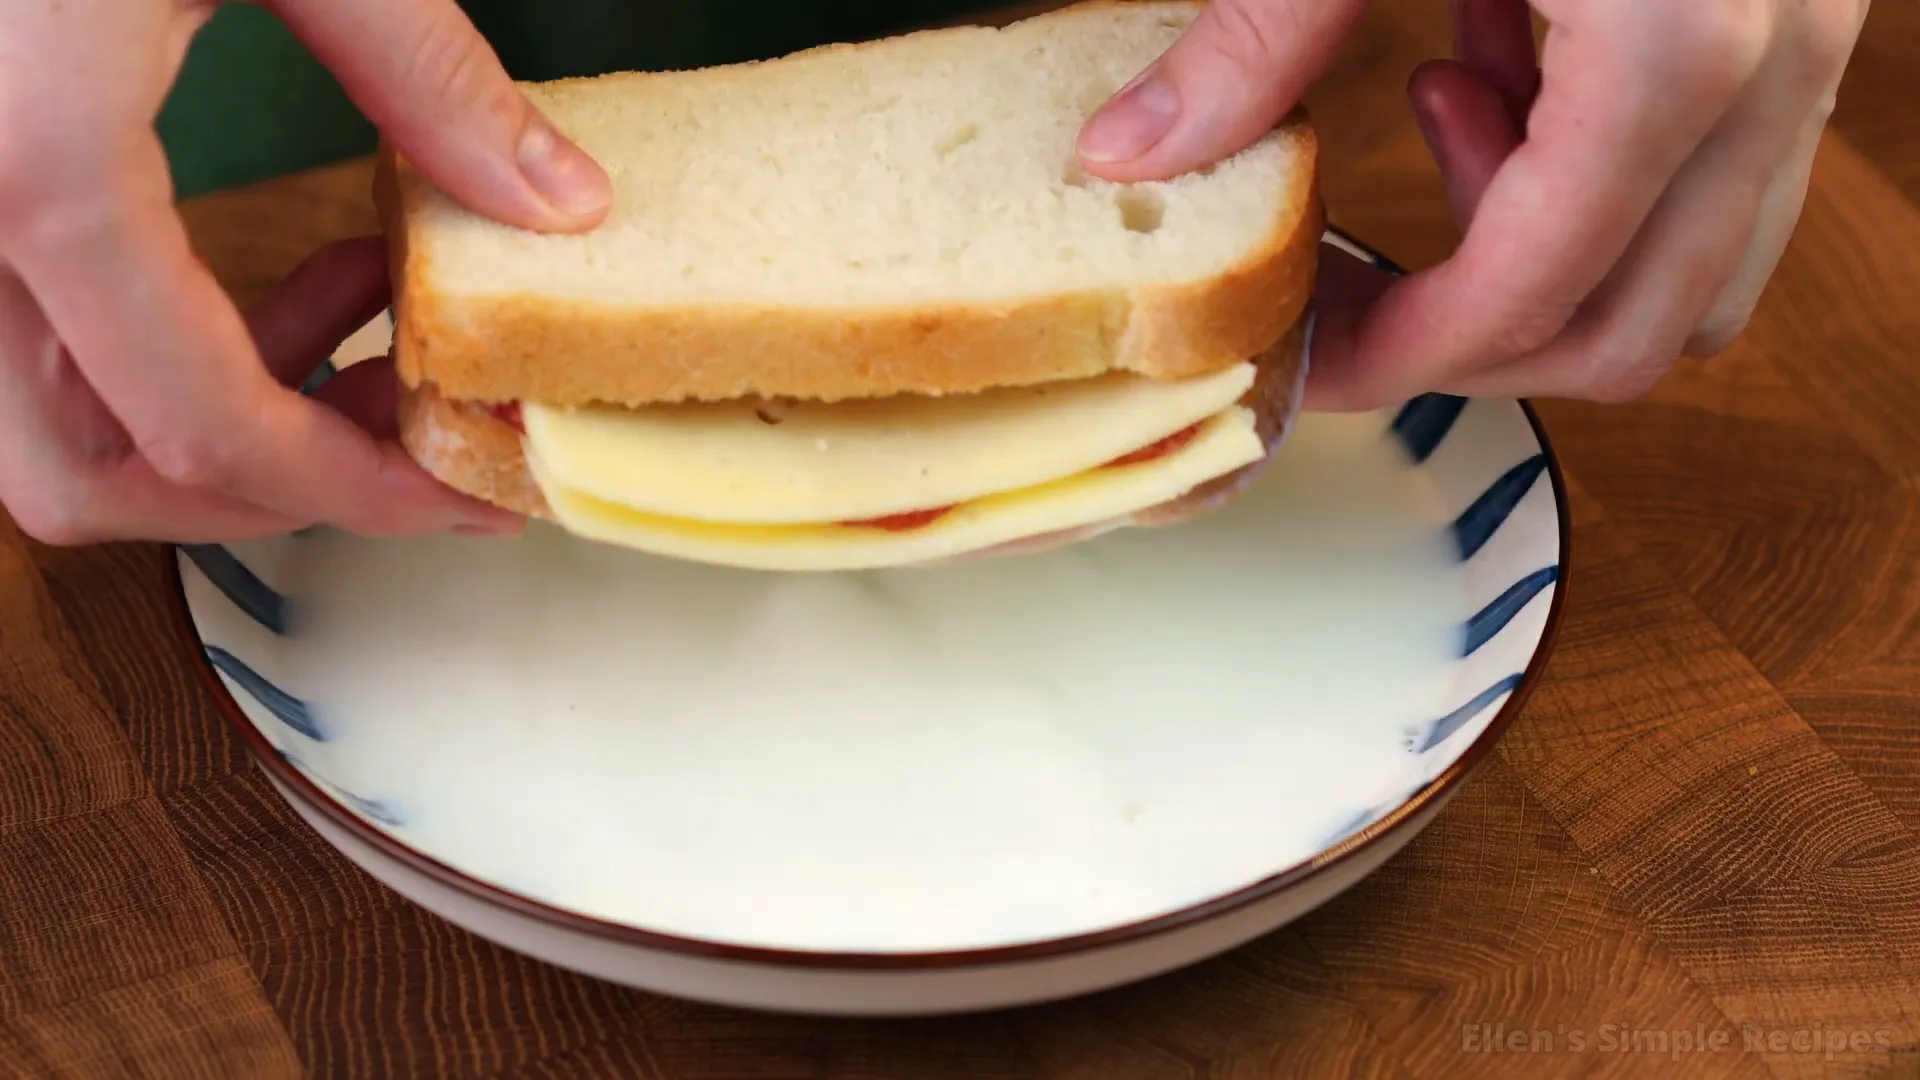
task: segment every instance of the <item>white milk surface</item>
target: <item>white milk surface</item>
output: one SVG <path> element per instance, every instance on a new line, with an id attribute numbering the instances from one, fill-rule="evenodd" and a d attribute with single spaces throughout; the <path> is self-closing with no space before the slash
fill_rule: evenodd
<path id="1" fill-rule="evenodd" d="M 1436 497 L 1385 436 L 1380 417 L 1307 416 L 1253 490 L 1218 514 L 1173 530 L 1131 529 L 1049 555 L 877 573 L 776 575 L 711 568 L 574 540 L 546 526 L 517 539 L 372 542 L 326 533 L 299 542 L 292 572 L 300 623 L 280 666 L 286 689 L 309 699 L 332 740 L 301 752 L 319 774 L 404 816 L 403 841 L 485 880 L 592 916 L 714 941 L 809 949 L 875 951 L 975 948 L 1085 932 L 1169 911 L 1243 886 L 1308 858 L 1357 813 L 1404 796 L 1416 773 L 1403 733 L 1464 701 L 1452 661 L 1467 602 Z"/>

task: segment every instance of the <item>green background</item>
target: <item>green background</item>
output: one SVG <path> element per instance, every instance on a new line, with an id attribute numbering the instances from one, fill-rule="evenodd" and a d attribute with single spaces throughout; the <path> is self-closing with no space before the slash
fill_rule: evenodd
<path id="1" fill-rule="evenodd" d="M 625 70 L 659 70 L 764 58 L 827 42 L 862 38 L 953 17 L 986 5 L 968 0 L 464 0 L 463 5 L 515 78 L 533 80 Z M 158 121 L 180 198 L 232 186 L 366 152 L 374 146 L 374 132 L 329 76 L 272 15 L 253 5 L 227 4 L 197 37 Z"/>

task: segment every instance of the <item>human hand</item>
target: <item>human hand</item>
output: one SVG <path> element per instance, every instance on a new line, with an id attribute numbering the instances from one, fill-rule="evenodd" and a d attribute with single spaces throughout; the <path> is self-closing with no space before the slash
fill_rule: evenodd
<path id="1" fill-rule="evenodd" d="M 1465 235 L 1449 260 L 1397 281 L 1367 278 L 1349 261 L 1329 259 L 1321 280 L 1307 405 L 1329 410 L 1378 408 L 1430 390 L 1477 396 L 1561 396 L 1613 401 L 1635 398 L 1651 388 L 1679 357 L 1717 354 L 1742 332 L 1799 218 L 1818 141 L 1867 10 L 1867 0 L 1635 0 L 1535 0 L 1550 28 L 1537 61 L 1527 0 L 1453 0 L 1456 58 L 1427 63 L 1414 74 L 1408 94 Z M 1080 153 L 1089 172 L 1122 182 L 1169 177 L 1229 156 L 1262 136 L 1327 68 L 1365 0 L 1214 0 L 1153 69 L 1092 117 L 1081 134 Z"/>
<path id="2" fill-rule="evenodd" d="M 390 436 L 392 382 L 351 371 L 312 399 L 294 388 L 348 334 L 385 305 L 385 263 L 365 241 L 325 251 L 298 269 L 277 296 L 244 319 L 190 249 L 153 123 L 192 36 L 211 14 L 217 0 L 11 0 L 0 7 L 0 501 L 23 530 L 44 542 L 70 544 L 116 539 L 209 541 L 275 533 L 322 521 L 370 535 L 514 530 L 520 519 L 450 491 L 416 467 Z M 453 0 L 268 0 L 272 8 L 336 75 L 351 97 L 416 166 L 474 211 L 523 227 L 560 232 L 590 228 L 604 216 L 611 192 L 599 167 L 545 122 L 519 92 Z"/>

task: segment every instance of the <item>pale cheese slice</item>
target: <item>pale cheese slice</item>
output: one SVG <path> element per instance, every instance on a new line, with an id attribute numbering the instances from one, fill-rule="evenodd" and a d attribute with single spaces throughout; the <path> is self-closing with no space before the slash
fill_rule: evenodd
<path id="1" fill-rule="evenodd" d="M 938 398 L 917 395 L 827 403 L 682 403 L 635 410 L 522 405 L 529 455 L 538 457 L 550 482 L 566 491 L 661 516 L 758 525 L 816 523 L 881 517 L 931 506 L 958 504 L 1082 473 L 1198 423 L 1238 401 L 1254 383 L 1255 366 L 1244 362 L 1205 376 L 1169 381 L 1128 374 Z"/>
<path id="2" fill-rule="evenodd" d="M 828 571 L 900 566 L 954 557 L 1020 539 L 1112 521 L 1175 499 L 1201 484 L 1259 460 L 1266 453 L 1251 411 L 1235 404 L 1208 419 L 1192 441 L 1165 456 L 1136 464 L 1090 470 L 1065 478 L 960 504 L 947 514 L 922 527 L 896 532 L 873 527 L 832 524 L 751 526 L 655 515 L 583 494 L 561 484 L 530 445 L 528 461 L 560 525 L 583 537 L 667 556 L 740 568 L 779 571 Z"/>

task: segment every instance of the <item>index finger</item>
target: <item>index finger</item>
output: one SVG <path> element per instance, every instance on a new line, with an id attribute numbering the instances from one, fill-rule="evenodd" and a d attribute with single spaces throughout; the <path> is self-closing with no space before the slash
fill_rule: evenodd
<path id="1" fill-rule="evenodd" d="M 508 224 L 545 231 L 577 231 L 597 226 L 612 202 L 611 185 L 602 167 L 544 118 L 512 81 L 494 52 L 454 0 L 272 0 L 271 5 L 306 46 L 334 73 L 350 97 L 412 163 L 453 198 L 477 212 Z"/>
<path id="2" fill-rule="evenodd" d="M 1298 104 L 1301 94 L 1330 64 L 1339 45 L 1364 8 L 1363 0 L 1210 0 L 1163 55 L 1087 120 L 1076 143 L 1080 159 L 1090 173 L 1119 183 L 1166 179 L 1220 161 L 1257 141 Z"/>

